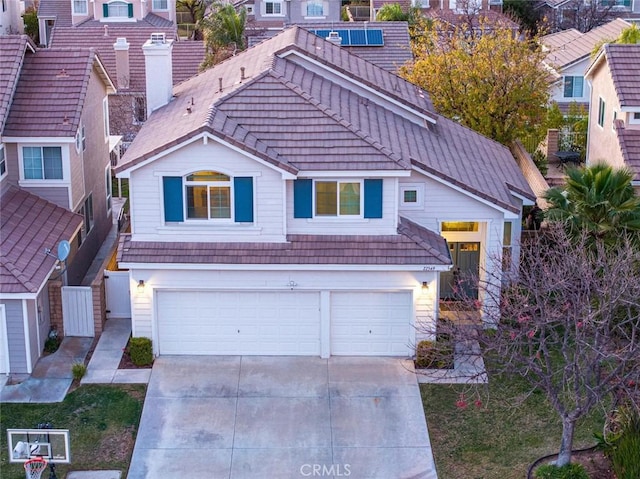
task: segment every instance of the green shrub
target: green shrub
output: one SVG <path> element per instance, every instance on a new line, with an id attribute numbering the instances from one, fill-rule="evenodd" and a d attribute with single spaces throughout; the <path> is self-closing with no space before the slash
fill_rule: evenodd
<path id="1" fill-rule="evenodd" d="M 450 334 L 445 333 L 438 333 L 438 341 L 427 341 L 429 340 L 420 341 L 416 349 L 416 355 L 415 366 L 418 368 L 425 368 L 448 369 L 453 368 L 453 348 Z"/>
<path id="2" fill-rule="evenodd" d="M 534 478 L 539 479 L 590 479 L 584 467 L 579 464 L 568 464 L 562 467 L 552 464 L 547 464 L 539 467 L 535 472 Z"/>
<path id="3" fill-rule="evenodd" d="M 548 160 L 545 154 L 540 150 L 536 150 L 532 155 L 532 159 L 534 163 L 542 175 L 542 176 L 546 176 L 548 172 Z"/>
<path id="4" fill-rule="evenodd" d="M 34 7 L 29 7 L 31 8 L 26 9 L 23 17 L 24 27 L 24 31 L 33 41 L 37 46 L 39 43 L 39 29 L 37 11 Z"/>
<path id="5" fill-rule="evenodd" d="M 60 337 L 56 336 L 54 337 L 49 337 L 45 342 L 44 347 L 44 351 L 49 354 L 55 353 L 58 349 L 62 341 Z"/>
<path id="6" fill-rule="evenodd" d="M 629 430 L 624 432 L 621 436 L 610 454 L 612 465 L 618 479 L 636 479 L 640 478 L 640 431 Z"/>
<path id="7" fill-rule="evenodd" d="M 72 372 L 74 380 L 78 380 L 82 379 L 85 375 L 87 371 L 87 366 L 83 363 L 85 362 L 75 362 L 72 366 Z"/>
<path id="8" fill-rule="evenodd" d="M 144 337 L 134 337 L 129 340 L 129 345 L 128 349 L 132 362 L 137 366 L 144 366 L 152 364 L 153 360 L 152 342 L 151 339 Z"/>

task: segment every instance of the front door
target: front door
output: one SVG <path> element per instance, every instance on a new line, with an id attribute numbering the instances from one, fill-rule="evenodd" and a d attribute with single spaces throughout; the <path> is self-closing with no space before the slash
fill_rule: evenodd
<path id="1" fill-rule="evenodd" d="M 477 279 L 479 274 L 480 242 L 450 242 L 448 243 L 453 264 L 452 270 L 440 273 L 440 299 L 447 300 L 458 300 L 471 298 L 478 299 Z"/>

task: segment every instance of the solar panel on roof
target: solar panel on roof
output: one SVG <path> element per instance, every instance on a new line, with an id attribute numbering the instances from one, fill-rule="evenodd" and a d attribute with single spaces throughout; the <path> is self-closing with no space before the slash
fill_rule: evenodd
<path id="1" fill-rule="evenodd" d="M 336 29 L 332 30 L 326 29 L 319 29 L 317 30 L 310 30 L 310 32 L 322 38 L 327 39 L 331 36 L 335 36 L 336 35 L 341 38 L 341 46 L 384 46 L 383 31 L 380 29 Z"/>

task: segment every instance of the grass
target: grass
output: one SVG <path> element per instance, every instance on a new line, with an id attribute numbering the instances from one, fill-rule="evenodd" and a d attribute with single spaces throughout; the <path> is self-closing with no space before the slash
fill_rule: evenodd
<path id="1" fill-rule="evenodd" d="M 6 428 L 34 428 L 38 423 L 50 422 L 55 429 L 70 429 L 71 464 L 56 466 L 57 477 L 63 478 L 71 470 L 97 470 L 101 469 L 122 470 L 124 478 L 128 469 L 142 410 L 146 387 L 142 385 L 121 385 L 115 386 L 85 385 L 68 394 L 63 403 L 47 404 L 13 404 L 3 403 L 0 408 L 0 474 L 3 479 L 23 479 L 25 476 L 22 464 L 9 464 Z M 48 477 L 47 471 L 42 477 Z"/>
<path id="2" fill-rule="evenodd" d="M 467 385 L 443 385 L 427 384 L 421 385 L 422 398 L 439 479 L 522 479 L 531 463 L 541 456 L 557 452 L 560 443 L 561 431 L 560 420 L 547 401 L 543 393 L 538 392 L 528 395 L 528 384 L 523 380 L 492 376 L 488 389 L 481 389 L 483 404 L 478 408 L 474 403 L 476 398 Z M 574 448 L 587 447 L 595 444 L 594 432 L 602 431 L 604 416 L 602 410 L 596 410 L 577 424 L 574 439 Z M 455 405 L 463 392 L 468 405 L 464 410 Z"/>

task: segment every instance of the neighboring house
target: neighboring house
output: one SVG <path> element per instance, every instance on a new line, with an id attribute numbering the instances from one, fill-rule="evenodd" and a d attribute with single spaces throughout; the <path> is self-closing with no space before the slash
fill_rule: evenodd
<path id="1" fill-rule="evenodd" d="M 115 1 L 111 2 L 93 1 L 88 2 L 88 15 L 77 24 L 70 12 L 77 7 L 75 0 L 41 0 L 39 12 L 42 27 L 44 18 L 41 12 L 59 12 L 54 28 L 49 31 L 47 44 L 55 48 L 72 48 L 77 45 L 95 48 L 111 78 L 116 82 L 117 92 L 109 98 L 111 132 L 122 137 L 125 145 L 130 142 L 146 119 L 148 113 L 145 86 L 144 58 L 141 45 L 153 34 L 163 35 L 168 39 L 177 39 L 177 30 L 174 22 L 175 10 L 175 0 L 135 0 L 129 3 Z M 200 41 L 179 41 L 174 46 L 174 79 L 176 84 L 196 74 L 205 55 L 204 43 Z M 115 8 L 122 3 L 127 7 Z M 128 12 L 132 12 L 132 17 L 128 18 Z"/>
<path id="2" fill-rule="evenodd" d="M 40 354 L 50 328 L 50 294 L 47 284 L 48 279 L 64 277 L 69 285 L 80 284 L 112 224 L 110 146 L 116 143 L 109 135 L 107 95 L 115 89 L 95 52 L 90 49 L 58 50 L 36 50 L 26 36 L 0 36 L 0 120 L 0 175 L 1 213 L 0 354 L 5 359 L 3 372 L 29 373 Z M 56 269 L 55 253 L 61 240 L 68 240 L 71 246 L 65 271 Z M 51 250 L 53 257 L 46 254 L 45 249 Z"/>
<path id="3" fill-rule="evenodd" d="M 114 171 L 130 180 L 131 234 L 121 235 L 118 251 L 119 266 L 130 270 L 133 335 L 152 338 L 155 354 L 377 355 L 412 356 L 417 338 L 431 337 L 440 299 L 454 299 L 464 293 L 477 297 L 477 289 L 455 279 L 472 273 L 487 282 L 494 296 L 480 295 L 481 308 L 493 308 L 501 284 L 503 248 L 506 270 L 516 271 L 522 207 L 536 199 L 507 148 L 434 112 L 429 95 L 408 82 L 299 27 L 292 27 L 180 84 L 171 91 L 171 42 L 149 41 L 144 47 L 154 82 L 146 87 L 158 91 L 151 115 Z"/>
<path id="4" fill-rule="evenodd" d="M 605 162 L 615 167 L 627 167 L 634 172 L 634 185 L 640 193 L 640 44 L 631 45 L 625 44 L 606 44 L 587 71 L 586 78 L 592 87 L 588 138 L 587 163 Z"/>
<path id="5" fill-rule="evenodd" d="M 545 19 L 545 24 L 550 27 L 552 32 L 557 32 L 569 29 L 577 29 L 583 33 L 617 18 L 629 21 L 640 20 L 640 0 L 542 0 L 537 2 L 534 8 L 538 13 L 540 19 Z"/>
<path id="6" fill-rule="evenodd" d="M 0 0 L 0 35 L 17 34 L 23 33 L 24 29 L 24 24 L 22 19 L 22 15 L 25 10 L 25 2 L 16 0 Z"/>
<path id="7" fill-rule="evenodd" d="M 400 67 L 410 62 L 413 58 L 411 49 L 408 22 L 307 22 L 298 24 L 302 28 L 342 46 L 346 50 L 392 73 L 396 73 Z M 250 47 L 275 35 L 281 30 L 258 30 L 248 36 Z"/>
<path id="8" fill-rule="evenodd" d="M 341 0 L 242 0 L 233 2 L 237 8 L 244 7 L 247 13 L 248 29 L 281 31 L 286 24 L 297 24 L 307 22 L 339 22 L 341 18 Z"/>
<path id="9" fill-rule="evenodd" d="M 620 19 L 615 19 L 586 33 L 582 33 L 575 29 L 570 29 L 542 37 L 543 48 L 548 52 L 545 61 L 545 65 L 553 74 L 556 79 L 552 86 L 550 100 L 557 103 L 562 111 L 566 113 L 570 104 L 574 102 L 588 109 L 590 94 L 590 88 L 584 77 L 586 71 L 591 63 L 593 50 L 605 41 L 614 41 L 624 29 L 631 25 Z"/>

